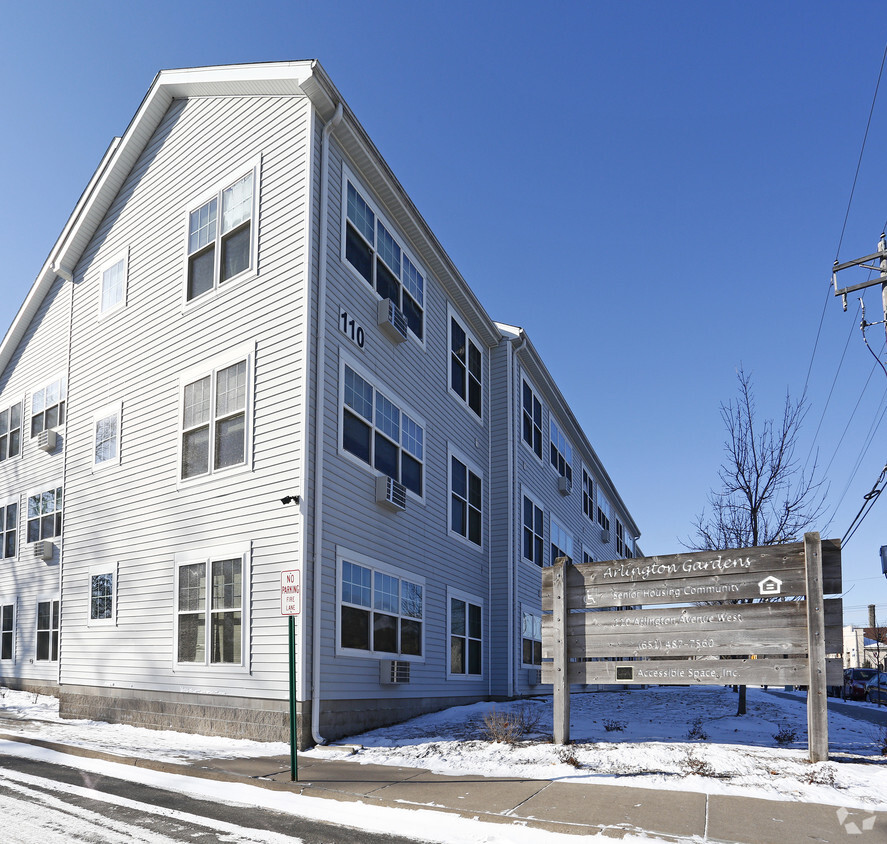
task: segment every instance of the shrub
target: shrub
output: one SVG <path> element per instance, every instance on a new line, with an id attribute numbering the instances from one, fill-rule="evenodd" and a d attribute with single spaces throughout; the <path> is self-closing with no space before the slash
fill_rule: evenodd
<path id="1" fill-rule="evenodd" d="M 789 725 L 783 724 L 777 732 L 773 735 L 773 739 L 781 746 L 786 746 L 796 741 L 798 737 L 797 729 Z"/>
<path id="2" fill-rule="evenodd" d="M 621 732 L 625 730 L 626 726 L 626 722 L 610 719 L 606 719 L 603 721 L 606 732 Z"/>
<path id="3" fill-rule="evenodd" d="M 703 718 L 700 716 L 693 720 L 687 732 L 687 739 L 692 741 L 694 740 L 707 741 L 709 737 L 702 726 Z"/>
<path id="4" fill-rule="evenodd" d="M 682 763 L 683 772 L 687 775 L 707 776 L 708 777 L 715 776 L 715 770 L 706 760 L 696 757 L 688 751 Z"/>
<path id="5" fill-rule="evenodd" d="M 507 712 L 499 712 L 494 708 L 487 712 L 484 717 L 484 735 L 488 740 L 512 744 L 527 735 L 535 731 L 539 720 L 539 715 L 533 712 L 527 706 Z"/>
<path id="6" fill-rule="evenodd" d="M 557 754 L 558 757 L 561 762 L 569 765 L 577 769 L 583 766 L 571 749 L 565 747 L 558 749 Z"/>

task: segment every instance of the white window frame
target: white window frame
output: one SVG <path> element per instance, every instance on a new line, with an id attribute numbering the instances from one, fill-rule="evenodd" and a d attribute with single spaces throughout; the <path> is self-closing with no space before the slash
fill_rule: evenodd
<path id="1" fill-rule="evenodd" d="M 447 678 L 451 680 L 464 681 L 476 681 L 483 680 L 485 673 L 486 647 L 487 633 L 486 629 L 487 621 L 487 613 L 486 602 L 478 596 L 448 586 L 446 596 L 446 644 Z M 465 640 L 465 672 L 454 673 L 452 663 L 452 640 L 455 636 Z M 466 629 L 465 634 L 453 633 L 452 622 L 452 600 L 460 601 L 466 605 L 465 619 Z M 480 673 L 468 673 L 470 642 L 480 641 Z M 470 635 L 469 622 L 469 605 L 479 606 L 481 612 L 480 629 L 481 634 L 479 638 Z"/>
<path id="2" fill-rule="evenodd" d="M 26 417 L 25 411 L 26 405 L 23 397 L 0 408 L 0 414 L 7 414 L 6 432 L 0 435 L 4 442 L 0 448 L 0 466 L 9 461 L 21 458 L 25 439 L 25 421 L 31 417 Z M 10 435 L 13 430 L 18 430 L 18 449 L 14 455 L 9 455 Z M 19 406 L 19 425 L 17 429 L 9 427 L 11 422 L 12 409 Z"/>
<path id="3" fill-rule="evenodd" d="M 402 420 L 400 426 L 400 442 L 395 443 L 398 450 L 398 469 L 402 479 L 400 452 L 404 451 L 420 464 L 422 474 L 421 495 L 405 485 L 407 493 L 411 498 L 424 503 L 427 478 L 428 427 L 423 417 L 408 404 L 402 401 L 398 395 L 379 382 L 379 379 L 362 366 L 342 349 L 340 349 L 338 417 L 339 426 L 338 443 L 338 454 L 374 476 L 380 476 L 386 473 L 375 467 L 375 437 L 378 432 L 390 442 L 394 442 L 388 433 L 378 427 L 376 414 L 377 404 L 376 396 L 378 393 L 422 430 L 422 456 L 420 457 L 403 444 L 404 431 Z M 373 399 L 372 420 L 368 420 L 352 408 L 348 411 L 370 426 L 370 462 L 366 462 L 360 457 L 346 448 L 344 444 L 345 422 L 345 372 L 346 366 L 367 383 L 373 390 Z"/>
<path id="4" fill-rule="evenodd" d="M 36 604 L 36 610 L 34 620 L 34 629 L 35 633 L 34 644 L 34 662 L 53 664 L 58 662 L 60 647 L 61 607 L 59 596 L 55 596 L 44 598 L 38 597 Z M 49 632 L 49 657 L 44 659 L 39 656 L 39 637 L 41 632 Z M 49 628 L 41 628 L 39 605 L 49 602 L 50 624 Z M 58 605 L 57 615 L 53 626 L 53 604 Z M 53 633 L 55 640 L 55 656 L 53 659 Z"/>
<path id="5" fill-rule="evenodd" d="M 549 564 L 554 565 L 556 558 L 561 555 L 555 553 L 555 547 L 575 562 L 574 550 L 575 544 L 575 539 L 572 533 L 565 528 L 553 515 L 550 520 L 550 546 L 549 551 L 551 559 Z M 562 538 L 568 540 L 569 548 L 563 548 L 555 542 L 556 538 L 560 541 Z"/>
<path id="6" fill-rule="evenodd" d="M 595 491 L 596 483 L 593 477 L 583 465 L 582 470 L 582 499 L 583 513 L 589 520 L 592 524 L 596 524 L 596 507 L 594 489 Z"/>
<path id="7" fill-rule="evenodd" d="M 258 276 L 259 219 L 262 160 L 260 154 L 229 170 L 224 178 L 217 180 L 212 187 L 190 201 L 183 215 L 184 240 L 183 247 L 183 261 L 182 310 L 187 311 L 204 302 L 213 300 L 220 292 L 237 286 L 242 283 Z M 219 222 L 222 214 L 222 194 L 250 174 L 252 175 L 252 201 L 250 215 L 250 253 L 248 267 L 221 282 L 221 250 L 223 236 Z M 212 287 L 194 296 L 189 298 L 191 256 L 206 249 L 208 244 L 193 251 L 189 250 L 191 215 L 213 200 L 218 199 L 214 248 L 213 281 Z"/>
<path id="8" fill-rule="evenodd" d="M 598 489 L 597 502 L 597 521 L 599 526 L 604 530 L 610 530 L 612 517 L 612 508 L 607 498 Z"/>
<path id="9" fill-rule="evenodd" d="M 549 463 L 558 476 L 568 477 L 572 481 L 573 473 L 573 447 L 558 423 L 553 414 L 549 414 Z M 564 472 L 558 464 L 562 461 L 564 465 Z M 554 454 L 557 454 L 558 460 L 554 461 Z"/>
<path id="10" fill-rule="evenodd" d="M 179 404 L 177 428 L 178 436 L 177 469 L 177 484 L 180 488 L 207 482 L 215 478 L 251 471 L 253 456 L 254 414 L 254 399 L 255 383 L 254 376 L 255 342 L 247 342 L 179 373 Z M 216 417 L 215 404 L 218 372 L 242 362 L 246 362 L 246 374 L 244 414 L 244 458 L 242 462 L 229 466 L 215 468 L 215 445 L 214 426 L 220 420 Z M 204 473 L 183 477 L 185 400 L 186 387 L 206 377 L 210 377 L 210 405 L 208 470 Z M 198 426 L 192 426 L 193 431 Z"/>
<path id="11" fill-rule="evenodd" d="M 117 402 L 103 407 L 95 413 L 92 418 L 93 452 L 93 462 L 92 466 L 93 472 L 102 470 L 120 464 L 121 458 L 122 408 L 122 402 Z M 115 419 L 116 429 L 116 435 L 115 439 L 116 451 L 115 456 L 98 461 L 98 449 L 99 423 L 112 417 Z"/>
<path id="12" fill-rule="evenodd" d="M 634 540 L 624 523 L 616 516 L 615 521 L 616 551 L 618 556 L 625 558 L 634 558 Z"/>
<path id="13" fill-rule="evenodd" d="M 486 485 L 484 474 L 477 464 L 456 448 L 448 444 L 447 472 L 448 476 L 448 497 L 447 516 L 448 532 L 450 536 L 476 550 L 482 550 L 484 546 L 484 539 L 486 516 L 486 497 L 485 493 Z M 455 492 L 453 481 L 453 458 L 466 467 L 467 498 Z M 465 521 L 466 533 L 462 534 L 453 529 L 452 509 L 454 497 L 465 504 Z M 476 543 L 468 537 L 471 510 L 477 510 L 480 523 L 480 542 Z M 475 507 L 470 498 L 471 473 L 480 480 L 480 507 Z"/>
<path id="14" fill-rule="evenodd" d="M 16 660 L 17 631 L 19 608 L 17 598 L 10 601 L 4 599 L 0 599 L 0 662 L 15 664 Z M 7 659 L 2 657 L 2 638 L 8 632 L 11 638 L 10 651 L 10 655 Z M 12 623 L 10 631 L 4 631 L 2 626 L 5 620 L 6 613 L 2 610 L 7 607 L 12 607 Z"/>
<path id="15" fill-rule="evenodd" d="M 372 292 L 377 301 L 383 299 L 374 282 L 376 278 L 375 261 L 378 255 L 385 264 L 387 269 L 395 275 L 392 269 L 377 250 L 378 229 L 374 228 L 374 240 L 372 244 L 367 240 L 365 233 L 360 231 L 357 225 L 352 224 L 362 241 L 370 248 L 373 265 L 373 281 L 368 280 L 351 262 L 347 257 L 348 205 L 348 186 L 350 182 L 362 200 L 374 214 L 376 223 L 381 222 L 386 231 L 409 261 L 422 280 L 422 301 L 418 302 L 414 291 L 409 290 L 405 281 L 406 271 L 401 260 L 400 275 L 396 275 L 399 288 L 400 301 L 396 305 L 406 314 L 403 304 L 404 291 L 418 305 L 422 313 L 422 334 L 420 338 L 408 325 L 408 337 L 417 343 L 424 349 L 428 330 L 428 296 L 429 274 L 410 248 L 404 245 L 406 241 L 399 232 L 398 227 L 391 224 L 387 215 L 381 212 L 371 193 L 344 163 L 342 168 L 341 203 L 341 260 L 343 265 Z"/>
<path id="16" fill-rule="evenodd" d="M 31 545 L 37 542 L 45 540 L 59 540 L 62 535 L 64 520 L 64 507 L 65 495 L 61 481 L 51 484 L 44 484 L 39 488 L 27 491 L 25 495 L 25 509 L 24 514 L 19 516 L 19 525 L 24 518 L 25 544 Z M 58 498 L 58 493 L 61 492 L 62 506 L 48 512 L 60 514 L 61 524 L 59 529 L 55 531 L 52 535 L 42 536 L 42 525 L 40 530 L 41 536 L 36 539 L 30 539 L 29 523 L 34 517 L 30 517 L 30 499 L 52 491 Z M 22 544 L 22 538 L 19 534 L 19 550 Z M 40 513 L 37 518 L 47 514 Z"/>
<path id="17" fill-rule="evenodd" d="M 527 377 L 523 374 L 520 398 L 520 437 L 523 444 L 526 448 L 541 465 L 545 461 L 544 433 L 545 406 L 539 397 L 536 390 Z M 526 429 L 527 419 L 530 422 L 534 443 L 529 443 L 526 438 Z M 531 394 L 531 412 L 527 413 L 525 405 L 525 394 L 528 389 Z M 539 425 L 537 426 L 535 420 L 535 404 L 539 404 Z M 540 453 L 536 452 L 534 442 L 538 432 Z"/>
<path id="18" fill-rule="evenodd" d="M 589 547 L 583 544 L 582 547 L 582 552 L 583 556 L 582 563 L 587 563 L 594 562 L 594 556 L 592 552 Z"/>
<path id="19" fill-rule="evenodd" d="M 251 560 L 251 549 L 249 543 L 241 543 L 202 548 L 179 553 L 174 556 L 174 582 L 172 606 L 173 622 L 173 635 L 171 661 L 173 671 L 177 673 L 204 673 L 215 678 L 228 671 L 238 675 L 250 672 L 250 654 Z M 212 645 L 211 641 L 212 621 L 212 563 L 225 561 L 234 559 L 241 560 L 241 601 L 240 605 L 241 621 L 240 662 L 211 662 Z M 205 576 L 203 613 L 204 617 L 203 661 L 179 662 L 179 626 L 180 618 L 179 599 L 180 575 L 183 567 L 203 563 Z M 223 608 L 228 611 L 238 611 L 231 608 Z"/>
<path id="20" fill-rule="evenodd" d="M 545 509 L 541 502 L 525 489 L 522 489 L 520 516 L 521 533 L 520 538 L 521 559 L 530 565 L 540 568 L 545 566 L 546 549 L 545 530 Z M 525 499 L 529 500 L 532 504 L 534 508 L 534 523 L 533 527 L 534 549 L 536 548 L 536 538 L 541 538 L 541 559 L 538 561 L 525 556 L 525 541 L 524 543 L 525 532 L 527 528 L 525 522 Z M 542 515 L 542 533 L 538 535 L 535 531 L 536 510 L 540 511 Z"/>
<path id="21" fill-rule="evenodd" d="M 87 600 L 86 615 L 88 627 L 113 627 L 117 626 L 118 602 L 118 574 L 119 568 L 116 562 L 108 564 L 95 564 L 89 567 L 87 577 Z M 93 578 L 104 575 L 110 575 L 112 579 L 111 584 L 111 616 L 106 618 L 94 618 L 92 613 L 94 596 L 93 591 Z"/>
<path id="22" fill-rule="evenodd" d="M 347 656 L 377 660 L 383 659 L 424 663 L 426 659 L 426 632 L 428 620 L 427 604 L 428 600 L 426 579 L 422 576 L 383 562 L 342 546 L 336 546 L 336 598 L 335 653 L 340 656 Z M 341 642 L 342 608 L 344 603 L 369 613 L 371 624 L 373 615 L 377 608 L 372 597 L 375 593 L 375 573 L 377 573 L 422 587 L 422 614 L 419 620 L 400 611 L 396 614 L 399 620 L 404 618 L 421 621 L 421 655 L 377 650 L 372 650 L 372 626 L 370 630 L 370 649 L 343 647 Z M 355 603 L 343 601 L 342 593 L 344 561 L 371 570 L 371 598 L 369 607 Z M 395 614 L 379 608 L 379 611 L 386 615 Z"/>
<path id="23" fill-rule="evenodd" d="M 521 640 L 520 644 L 521 664 L 523 668 L 537 669 L 541 668 L 542 664 L 541 648 L 542 646 L 542 615 L 540 611 L 533 612 L 521 605 Z M 526 662 L 524 658 L 524 640 L 533 642 L 535 651 L 535 643 L 539 642 L 539 662 Z"/>
<path id="24" fill-rule="evenodd" d="M 448 348 L 448 393 L 462 406 L 466 408 L 477 422 L 482 424 L 484 415 L 486 359 L 485 349 L 448 301 L 447 311 L 448 317 L 447 326 Z M 460 360 L 455 354 L 453 347 L 453 325 L 454 321 L 465 335 L 466 340 L 465 351 L 465 360 Z M 454 357 L 458 360 L 459 365 L 463 368 L 462 388 L 465 394 L 463 397 L 454 386 Z M 470 368 L 471 352 L 472 346 L 476 350 L 479 360 L 479 378 L 475 378 Z M 472 380 L 477 383 L 480 407 L 476 410 L 471 404 L 471 390 Z"/>
<path id="25" fill-rule="evenodd" d="M 128 247 L 121 252 L 115 254 L 101 264 L 99 270 L 98 301 L 99 318 L 105 318 L 125 308 L 127 304 L 128 289 L 129 249 Z M 122 263 L 122 294 L 120 300 L 106 307 L 105 304 L 106 274 Z"/>
<path id="26" fill-rule="evenodd" d="M 18 559 L 21 542 L 22 520 L 21 500 L 17 495 L 0 501 L 0 561 Z M 7 535 L 12 532 L 15 536 L 14 551 L 11 555 L 6 555 L 6 547 Z M 15 506 L 14 524 L 11 528 L 7 526 L 8 506 Z"/>
<path id="27" fill-rule="evenodd" d="M 44 382 L 36 389 L 31 391 L 30 396 L 28 420 L 29 424 L 29 438 L 34 440 L 43 430 L 54 430 L 64 426 L 67 411 L 66 388 L 66 379 L 64 375 L 60 374 Z M 38 393 L 44 393 L 57 384 L 59 385 L 59 400 L 48 407 L 59 407 L 58 418 L 54 425 L 46 426 L 44 416 L 43 425 L 38 431 L 34 430 L 33 420 L 36 415 L 34 411 L 35 397 Z M 45 398 L 44 394 L 44 407 L 36 413 L 46 413 Z"/>

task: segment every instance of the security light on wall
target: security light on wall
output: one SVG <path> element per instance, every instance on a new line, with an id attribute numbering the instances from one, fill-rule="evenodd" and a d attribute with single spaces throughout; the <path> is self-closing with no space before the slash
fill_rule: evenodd
<path id="1" fill-rule="evenodd" d="M 287 495 L 280 499 L 282 505 L 286 505 L 291 503 L 300 504 L 300 495 Z"/>

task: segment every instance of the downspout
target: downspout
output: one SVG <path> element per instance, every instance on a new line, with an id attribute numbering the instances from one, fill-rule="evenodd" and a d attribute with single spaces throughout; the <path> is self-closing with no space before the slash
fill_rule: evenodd
<path id="1" fill-rule="evenodd" d="M 513 413 L 514 409 L 514 375 L 516 356 L 526 343 L 526 336 L 522 331 L 520 342 L 509 342 L 508 371 L 508 434 L 509 472 L 508 487 L 511 500 L 508 510 L 509 547 L 508 556 L 510 571 L 509 582 L 509 646 L 510 650 L 509 669 L 509 696 L 514 697 L 516 689 L 515 669 L 519 655 L 514 651 L 516 639 L 514 627 L 516 618 L 517 574 L 514 522 L 515 507 L 522 508 L 522 500 L 516 488 L 517 468 L 517 440 L 514 434 Z M 521 418 L 519 409 L 517 419 Z"/>
<path id="2" fill-rule="evenodd" d="M 70 294 L 67 355 L 65 381 L 65 393 L 66 397 L 70 378 L 73 325 L 74 291 L 75 290 L 73 272 L 54 262 L 51 267 L 51 271 L 70 285 Z M 59 543 L 59 568 L 58 575 L 59 617 L 57 675 L 57 683 L 60 692 L 61 685 L 62 653 L 63 642 L 62 633 L 63 629 L 62 618 L 64 607 L 62 596 L 63 581 L 62 572 L 63 535 Z M 69 414 L 65 414 L 65 431 L 63 447 L 63 471 L 62 478 L 63 500 L 67 501 L 67 488 L 66 481 L 69 450 L 67 440 L 67 430 Z"/>
<path id="3" fill-rule="evenodd" d="M 319 734 L 320 700 L 322 585 L 323 468 L 324 444 L 325 356 L 326 326 L 326 289 L 325 278 L 327 261 L 329 136 L 342 120 L 343 108 L 340 102 L 333 116 L 323 128 L 320 169 L 321 177 L 319 257 L 318 262 L 318 281 L 315 400 L 314 499 L 313 574 L 312 662 L 312 689 L 311 730 L 314 743 L 322 745 L 327 741 Z"/>

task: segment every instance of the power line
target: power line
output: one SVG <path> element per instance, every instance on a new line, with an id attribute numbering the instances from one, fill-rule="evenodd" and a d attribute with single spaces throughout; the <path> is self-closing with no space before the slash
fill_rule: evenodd
<path id="1" fill-rule="evenodd" d="M 887 486 L 887 466 L 886 464 L 874 485 L 871 491 L 864 496 L 864 503 L 859 511 L 842 539 L 842 546 L 846 547 L 847 544 L 870 511 L 880 495 Z"/>

